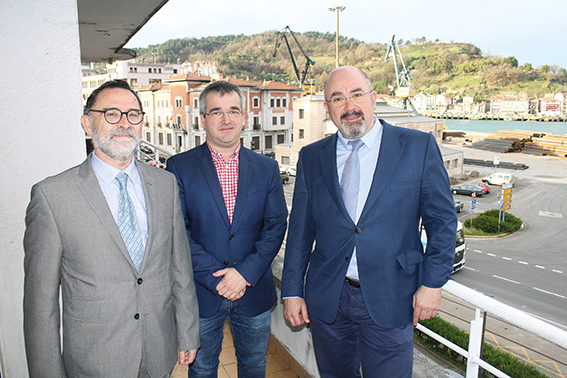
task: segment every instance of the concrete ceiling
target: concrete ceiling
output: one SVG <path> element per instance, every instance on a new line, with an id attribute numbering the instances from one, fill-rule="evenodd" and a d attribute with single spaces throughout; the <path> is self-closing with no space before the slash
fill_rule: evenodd
<path id="1" fill-rule="evenodd" d="M 134 50 L 122 48 L 168 0 L 78 0 L 78 11 L 81 57 L 81 62 L 95 62 L 130 59 L 136 56 Z"/>

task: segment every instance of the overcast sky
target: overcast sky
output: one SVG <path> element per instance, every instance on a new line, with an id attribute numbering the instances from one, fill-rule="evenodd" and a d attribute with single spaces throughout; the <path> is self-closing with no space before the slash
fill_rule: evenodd
<path id="1" fill-rule="evenodd" d="M 336 13 L 329 11 L 330 7 L 341 5 L 347 7 L 340 15 L 340 35 L 366 42 L 388 43 L 395 33 L 397 39 L 409 40 L 423 36 L 430 40 L 438 39 L 442 42 L 469 42 L 480 48 L 485 55 L 515 56 L 520 64 L 529 63 L 536 67 L 546 64 L 567 68 L 567 40 L 566 30 L 567 0 L 548 0 L 540 3 L 526 0 L 479 0 L 475 1 L 423 0 L 390 1 L 378 0 L 340 0 L 336 3 L 331 0 L 285 0 L 281 1 L 259 0 L 214 0 L 206 1 L 184 0 L 169 0 L 129 42 L 126 47 L 144 47 L 176 38 L 240 34 L 250 35 L 272 30 L 281 30 L 288 26 L 295 32 L 317 31 L 334 33 L 336 29 Z"/>

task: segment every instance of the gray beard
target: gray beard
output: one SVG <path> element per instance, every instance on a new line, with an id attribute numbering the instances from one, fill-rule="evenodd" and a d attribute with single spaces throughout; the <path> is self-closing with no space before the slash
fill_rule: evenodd
<path id="1" fill-rule="evenodd" d="M 109 157 L 115 160 L 124 162 L 132 157 L 139 144 L 141 139 L 132 128 L 125 129 L 121 128 L 115 129 L 104 136 L 100 135 L 93 126 L 92 133 L 92 138 L 93 146 Z M 128 135 L 133 138 L 126 144 L 124 143 L 118 143 L 112 138 L 116 135 Z"/>
<path id="2" fill-rule="evenodd" d="M 364 119 L 363 120 L 355 122 L 350 122 L 348 123 L 341 120 L 342 128 L 345 135 L 348 139 L 356 139 L 360 136 L 364 134 L 366 130 L 366 123 Z"/>

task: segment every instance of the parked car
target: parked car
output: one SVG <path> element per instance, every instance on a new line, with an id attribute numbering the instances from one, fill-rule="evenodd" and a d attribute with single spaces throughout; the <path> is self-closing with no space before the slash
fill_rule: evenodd
<path id="1" fill-rule="evenodd" d="M 289 175 L 284 171 L 280 171 L 281 181 L 282 179 L 282 184 L 284 184 L 288 182 L 289 180 Z"/>
<path id="2" fill-rule="evenodd" d="M 489 184 L 485 182 L 478 182 L 473 184 L 479 185 L 483 187 L 484 187 L 484 188 L 486 192 L 486 194 L 490 193 L 491 189 Z"/>
<path id="3" fill-rule="evenodd" d="M 515 182 L 515 176 L 511 174 L 507 173 L 494 173 L 490 175 L 481 179 L 483 180 L 481 181 L 489 183 L 491 185 L 500 185 L 509 184 L 513 186 L 514 186 Z"/>
<path id="4" fill-rule="evenodd" d="M 286 171 L 289 176 L 294 176 L 295 178 L 296 174 L 296 167 L 292 167 L 294 166 L 290 167 Z"/>
<path id="5" fill-rule="evenodd" d="M 153 150 L 150 148 L 144 145 L 140 145 L 139 147 L 140 151 L 146 154 L 153 154 Z"/>
<path id="6" fill-rule="evenodd" d="M 452 188 L 451 190 L 453 194 L 471 195 L 475 192 L 476 196 L 480 196 L 486 193 L 485 189 L 481 186 L 476 184 L 464 184 L 466 185 L 457 186 Z"/>
<path id="7" fill-rule="evenodd" d="M 454 204 L 456 212 L 459 213 L 463 211 L 464 205 L 462 201 L 455 199 L 454 200 Z"/>

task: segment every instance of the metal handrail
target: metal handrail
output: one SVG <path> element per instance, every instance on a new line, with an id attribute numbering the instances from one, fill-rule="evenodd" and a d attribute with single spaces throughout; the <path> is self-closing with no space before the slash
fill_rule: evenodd
<path id="1" fill-rule="evenodd" d="M 469 344 L 468 351 L 451 342 L 420 324 L 417 325 L 417 329 L 458 353 L 467 359 L 466 378 L 477 378 L 481 367 L 499 378 L 511 378 L 506 374 L 482 360 L 481 355 L 484 319 L 481 315 L 481 310 L 486 311 L 502 319 L 517 327 L 540 337 L 560 347 L 567 349 L 567 332 L 530 315 L 522 311 L 502 303 L 477 291 L 451 280 L 443 286 L 442 290 L 476 307 L 475 317 L 471 322 L 469 336 Z"/>

